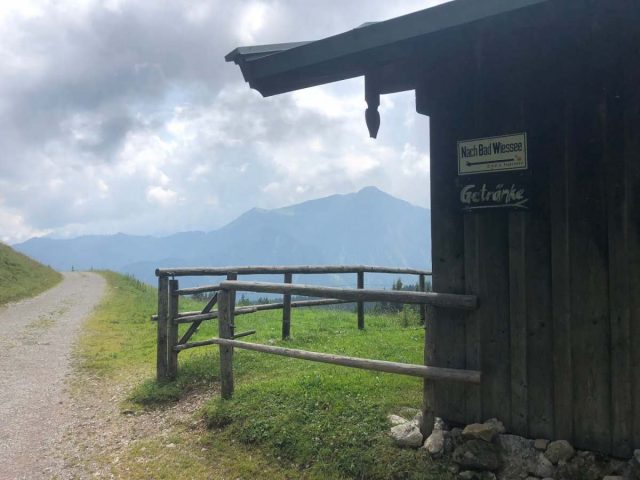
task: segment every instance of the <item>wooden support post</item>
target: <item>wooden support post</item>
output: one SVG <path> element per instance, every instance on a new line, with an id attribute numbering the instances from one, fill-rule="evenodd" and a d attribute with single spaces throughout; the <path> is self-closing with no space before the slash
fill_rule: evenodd
<path id="1" fill-rule="evenodd" d="M 226 345 L 220 345 L 220 373 L 221 393 L 222 399 L 231 399 L 233 394 L 234 387 L 233 372 L 233 347 Z M 224 339 L 233 339 L 233 333 L 231 321 L 230 300 L 231 292 L 227 290 L 222 290 L 219 292 L 218 305 L 218 314 L 219 338 Z"/>
<path id="2" fill-rule="evenodd" d="M 282 339 L 284 340 L 290 338 L 291 316 L 291 294 L 283 294 L 283 306 L 282 329 Z M 284 274 L 284 284 L 292 284 L 292 273 L 288 272 Z"/>
<path id="3" fill-rule="evenodd" d="M 231 327 L 231 331 L 232 339 L 235 332 L 235 320 L 236 298 L 236 290 L 229 291 L 229 323 Z M 229 272 L 227 275 L 227 280 L 233 281 L 237 281 L 239 275 L 235 272 Z"/>
<path id="4" fill-rule="evenodd" d="M 425 324 L 426 326 L 426 320 L 427 306 L 425 305 L 419 305 L 420 319 L 420 324 L 424 326 Z M 419 278 L 419 291 L 421 292 L 425 292 L 426 290 L 426 282 L 425 275 L 420 273 Z"/>
<path id="5" fill-rule="evenodd" d="M 423 383 L 423 406 L 422 410 L 423 416 L 422 425 L 420 425 L 421 432 L 426 439 L 433 431 L 435 423 L 436 393 L 434 382 L 424 378 Z M 425 332 L 424 355 L 424 365 L 432 365 L 435 360 L 433 353 L 435 340 L 432 337 L 431 332 L 425 323 L 426 332 Z M 424 306 L 429 310 L 427 311 L 430 324 L 433 324 L 434 319 L 435 308 L 430 306 Z"/>
<path id="6" fill-rule="evenodd" d="M 162 382 L 168 380 L 167 369 L 168 354 L 167 335 L 168 313 L 169 306 L 168 289 L 168 278 L 161 275 L 158 279 L 158 291 L 157 332 L 157 381 Z"/>
<path id="7" fill-rule="evenodd" d="M 174 379 L 177 377 L 178 369 L 178 352 L 174 348 L 178 343 L 178 329 L 179 327 L 177 321 L 179 309 L 179 295 L 176 293 L 179 288 L 179 284 L 178 280 L 169 280 L 168 296 L 169 302 L 169 310 L 167 326 L 167 379 Z"/>
<path id="8" fill-rule="evenodd" d="M 364 302 L 360 300 L 357 304 L 357 313 L 358 329 L 362 330 L 365 328 L 364 313 Z M 364 271 L 357 271 L 357 289 L 364 289 Z"/>

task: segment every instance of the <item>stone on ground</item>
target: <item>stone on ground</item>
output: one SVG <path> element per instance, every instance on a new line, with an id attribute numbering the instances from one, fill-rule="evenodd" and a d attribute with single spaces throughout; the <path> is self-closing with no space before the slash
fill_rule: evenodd
<path id="1" fill-rule="evenodd" d="M 500 463 L 497 448 L 494 444 L 478 439 L 472 439 L 465 442 L 456 448 L 453 454 L 453 461 L 457 463 L 461 468 L 479 470 L 496 470 L 500 467 Z"/>
<path id="2" fill-rule="evenodd" d="M 446 432 L 442 430 L 434 430 L 425 442 L 424 447 L 433 458 L 438 458 L 442 456 L 445 450 L 445 442 Z"/>
<path id="3" fill-rule="evenodd" d="M 418 426 L 417 426 L 412 422 L 406 422 L 406 423 L 392 427 L 390 431 L 390 435 L 397 445 L 401 447 L 417 448 L 423 445 L 423 436 Z"/>
<path id="4" fill-rule="evenodd" d="M 557 440 L 559 441 L 554 441 L 549 444 L 545 452 L 545 455 L 549 461 L 551 461 L 555 466 L 559 461 L 567 462 L 575 455 L 575 451 L 569 442 L 565 440 Z"/>
<path id="5" fill-rule="evenodd" d="M 482 440 L 486 442 L 491 442 L 497 434 L 496 431 L 492 425 L 475 423 L 466 426 L 462 433 L 464 440 L 470 440 L 475 439 Z"/>

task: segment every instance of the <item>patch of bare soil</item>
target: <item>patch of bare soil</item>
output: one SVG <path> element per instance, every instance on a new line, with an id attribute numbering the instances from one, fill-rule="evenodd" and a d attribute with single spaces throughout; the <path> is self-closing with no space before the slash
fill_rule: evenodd
<path id="1" fill-rule="evenodd" d="M 177 430 L 190 429 L 205 430 L 203 422 L 194 420 L 194 412 L 198 411 L 210 393 L 194 392 L 184 398 L 177 404 L 165 407 L 143 411 L 126 410 L 122 406 L 138 378 L 114 383 L 101 378 L 80 378 L 80 388 L 76 388 L 69 405 L 74 413 L 72 419 L 59 443 L 59 452 L 63 452 L 60 463 L 62 468 L 55 472 L 54 478 L 65 479 L 108 478 L 127 478 L 126 469 L 119 466 L 121 459 L 130 454 L 136 443 L 152 440 L 167 448 L 172 448 L 171 435 Z M 143 446 L 137 462 L 153 461 L 152 452 L 145 456 Z"/>

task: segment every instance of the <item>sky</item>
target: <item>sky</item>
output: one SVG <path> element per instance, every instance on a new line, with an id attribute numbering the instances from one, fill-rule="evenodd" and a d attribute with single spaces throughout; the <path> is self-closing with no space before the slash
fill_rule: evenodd
<path id="1" fill-rule="evenodd" d="M 131 0 L 0 0 L 0 241 L 14 244 L 35 236 L 72 237 L 81 235 L 118 233 L 164 235 L 182 231 L 208 231 L 220 227 L 253 207 L 275 208 L 338 193 L 350 193 L 370 185 L 417 205 L 429 207 L 429 118 L 416 114 L 414 91 L 383 96 L 380 110 L 382 122 L 377 141 L 369 138 L 364 119 L 365 102 L 362 78 L 264 98 L 245 83 L 238 67 L 224 61 L 224 55 L 239 46 L 319 39 L 345 31 L 368 21 L 383 20 L 432 6 L 444 0 L 211 0 L 207 1 Z"/>

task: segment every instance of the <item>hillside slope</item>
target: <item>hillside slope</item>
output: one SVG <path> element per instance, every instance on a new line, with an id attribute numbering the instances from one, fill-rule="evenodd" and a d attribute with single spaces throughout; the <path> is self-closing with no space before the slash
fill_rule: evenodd
<path id="1" fill-rule="evenodd" d="M 62 279 L 62 275 L 56 271 L 14 250 L 10 247 L 0 243 L 0 305 L 36 295 L 50 288 L 56 284 Z"/>

